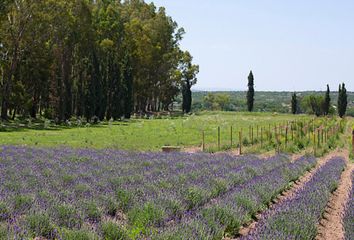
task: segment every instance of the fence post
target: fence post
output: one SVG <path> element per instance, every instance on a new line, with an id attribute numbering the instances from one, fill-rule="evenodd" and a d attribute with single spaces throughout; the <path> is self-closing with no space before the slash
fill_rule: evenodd
<path id="1" fill-rule="evenodd" d="M 287 148 L 288 138 L 288 128 L 286 125 L 285 134 L 285 148 Z"/>
<path id="2" fill-rule="evenodd" d="M 242 128 L 241 131 L 239 133 L 239 154 L 242 155 Z"/>
<path id="3" fill-rule="evenodd" d="M 202 134 L 202 152 L 205 152 L 205 132 L 203 129 Z"/>
<path id="4" fill-rule="evenodd" d="M 316 132 L 314 129 L 313 134 L 313 140 L 314 154 L 316 157 Z"/>
<path id="5" fill-rule="evenodd" d="M 352 131 L 352 153 L 354 156 L 354 128 Z"/>
<path id="6" fill-rule="evenodd" d="M 230 132 L 230 141 L 231 145 L 230 146 L 232 150 L 233 140 L 233 128 L 231 125 Z"/>
<path id="7" fill-rule="evenodd" d="M 218 151 L 222 150 L 221 149 L 220 144 L 220 126 L 218 126 Z"/>
<path id="8" fill-rule="evenodd" d="M 263 148 L 263 128 L 262 126 L 260 132 L 261 135 L 260 140 L 261 144 L 261 148 Z"/>
<path id="9" fill-rule="evenodd" d="M 251 145 L 255 144 L 254 143 L 254 136 L 253 125 L 251 128 Z"/>

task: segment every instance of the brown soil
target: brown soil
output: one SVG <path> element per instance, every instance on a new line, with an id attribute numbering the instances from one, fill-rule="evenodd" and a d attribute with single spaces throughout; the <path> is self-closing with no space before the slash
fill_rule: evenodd
<path id="1" fill-rule="evenodd" d="M 318 226 L 318 234 L 315 240 L 332 240 L 336 239 L 337 240 L 344 239 L 344 231 L 342 223 L 345 205 L 349 199 L 349 196 L 352 184 L 351 179 L 351 173 L 354 169 L 354 164 L 350 163 L 347 155 L 346 154 L 347 167 L 343 173 L 338 188 L 332 195 L 325 211 L 323 218 Z"/>
<path id="2" fill-rule="evenodd" d="M 276 208 L 279 204 L 285 201 L 294 197 L 296 192 L 303 187 L 305 183 L 312 179 L 313 175 L 317 172 L 317 170 L 332 158 L 332 157 L 339 156 L 348 157 L 347 152 L 338 150 L 333 152 L 332 152 L 327 155 L 326 156 L 319 159 L 316 166 L 311 170 L 303 175 L 299 180 L 295 182 L 293 186 L 288 190 L 279 195 L 278 198 L 273 201 L 273 204 L 270 205 L 270 209 Z M 263 213 L 259 213 L 257 216 L 257 220 L 245 226 L 240 229 L 239 233 L 241 236 L 245 236 L 249 234 L 253 229 L 255 229 L 258 221 L 261 217 L 264 212 Z M 331 238 L 333 239 L 331 240 L 335 239 L 337 238 Z"/>

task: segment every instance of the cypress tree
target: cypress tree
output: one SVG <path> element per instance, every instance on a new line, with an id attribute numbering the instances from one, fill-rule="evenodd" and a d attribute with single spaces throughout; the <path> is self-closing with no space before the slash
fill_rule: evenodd
<path id="1" fill-rule="evenodd" d="M 297 113 L 298 103 L 296 92 L 292 95 L 291 106 L 291 110 L 293 114 L 296 114 Z"/>
<path id="2" fill-rule="evenodd" d="M 248 77 L 248 86 L 247 99 L 247 103 L 248 111 L 251 112 L 253 111 L 254 103 L 254 77 L 252 71 L 250 71 L 250 73 Z"/>
<path id="3" fill-rule="evenodd" d="M 344 115 L 345 115 L 347 107 L 347 91 L 345 87 L 345 86 L 344 82 L 342 85 L 339 85 L 338 103 L 338 114 L 342 119 Z"/>
<path id="4" fill-rule="evenodd" d="M 325 116 L 326 114 L 326 117 L 329 113 L 330 107 L 331 98 L 330 97 L 330 89 L 328 83 L 327 86 L 327 90 L 325 95 L 324 106 L 324 110 L 323 112 Z"/>

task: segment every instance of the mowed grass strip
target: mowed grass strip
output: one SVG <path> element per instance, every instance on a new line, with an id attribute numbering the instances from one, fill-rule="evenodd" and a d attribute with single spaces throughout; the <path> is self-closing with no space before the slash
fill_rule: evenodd
<path id="1" fill-rule="evenodd" d="M 302 115 L 274 114 L 268 113 L 245 113 L 223 112 L 206 112 L 195 115 L 173 118 L 164 117 L 163 119 L 137 119 L 121 122 L 104 122 L 97 125 L 82 124 L 78 126 L 77 121 L 72 121 L 70 126 L 54 126 L 43 121 L 31 122 L 27 122 L 20 124 L 15 122 L 11 123 L 2 123 L 0 130 L 0 145 L 5 145 L 9 144 L 14 145 L 61 146 L 68 146 L 78 148 L 111 148 L 127 150 L 156 151 L 160 150 L 163 145 L 190 147 L 201 145 L 201 132 L 205 130 L 205 141 L 207 145 L 216 145 L 218 126 L 221 130 L 221 145 L 230 144 L 230 129 L 233 125 L 233 135 L 235 144 L 238 140 L 238 132 L 242 129 L 244 136 L 248 137 L 249 126 L 269 128 L 269 123 L 273 129 L 275 124 L 279 124 L 295 120 L 310 120 L 312 116 Z"/>

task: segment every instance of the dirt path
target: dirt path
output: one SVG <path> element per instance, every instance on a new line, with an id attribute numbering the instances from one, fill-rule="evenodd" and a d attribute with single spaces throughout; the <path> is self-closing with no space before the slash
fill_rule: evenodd
<path id="1" fill-rule="evenodd" d="M 278 198 L 273 201 L 273 205 L 272 203 L 269 208 L 272 209 L 276 208 L 280 203 L 289 199 L 293 198 L 298 190 L 302 188 L 308 181 L 310 181 L 319 168 L 329 161 L 332 157 L 339 156 L 341 156 L 347 158 L 347 154 L 348 152 L 340 150 L 336 150 L 323 157 L 318 160 L 317 165 L 303 176 L 297 181 L 294 184 L 290 189 L 282 193 Z M 247 226 L 244 227 L 240 229 L 239 233 L 241 236 L 245 236 L 249 234 L 252 230 L 256 228 L 257 222 L 257 220 L 251 223 Z M 260 219 L 264 213 L 264 212 L 257 215 L 257 219 Z M 333 238 L 331 240 L 335 239 L 337 238 Z"/>
<path id="2" fill-rule="evenodd" d="M 342 223 L 344 210 L 345 210 L 345 205 L 349 199 L 349 196 L 352 184 L 351 179 L 351 173 L 354 169 L 354 164 L 349 162 L 348 155 L 346 155 L 347 167 L 343 173 L 337 190 L 332 195 L 326 208 L 325 213 L 323 218 L 318 226 L 318 234 L 315 240 L 332 240 L 334 239 L 339 240 L 344 239 L 344 231 Z"/>

